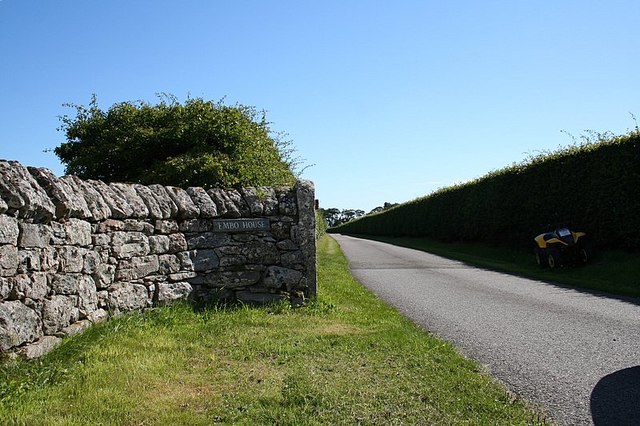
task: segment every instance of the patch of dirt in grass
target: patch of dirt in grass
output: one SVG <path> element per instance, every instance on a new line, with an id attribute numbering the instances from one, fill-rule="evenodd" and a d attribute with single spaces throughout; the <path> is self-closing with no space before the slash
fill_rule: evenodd
<path id="1" fill-rule="evenodd" d="M 366 334 L 368 331 L 361 328 L 353 325 L 339 322 L 329 322 L 327 321 L 316 324 L 309 332 L 318 335 L 325 335 L 344 336 L 351 335 Z"/>

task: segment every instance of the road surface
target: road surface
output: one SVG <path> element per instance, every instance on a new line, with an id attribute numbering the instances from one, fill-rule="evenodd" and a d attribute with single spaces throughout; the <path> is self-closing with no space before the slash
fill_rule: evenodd
<path id="1" fill-rule="evenodd" d="M 453 343 L 462 353 L 484 365 L 490 373 L 518 395 L 536 405 L 553 420 L 562 425 L 640 425 L 640 300 L 608 297 L 570 289 L 542 282 L 476 268 L 419 251 L 341 235 L 333 235 L 349 260 L 352 273 L 359 281 L 406 316 L 436 335 Z"/>

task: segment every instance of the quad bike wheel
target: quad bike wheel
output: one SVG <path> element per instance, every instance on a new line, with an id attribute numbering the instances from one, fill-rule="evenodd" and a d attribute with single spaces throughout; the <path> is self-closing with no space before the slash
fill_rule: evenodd
<path id="1" fill-rule="evenodd" d="M 546 268 L 544 267 L 548 266 L 546 257 L 545 250 L 537 247 L 535 249 L 535 255 L 536 263 L 542 268 Z"/>
<path id="2" fill-rule="evenodd" d="M 588 245 L 584 245 L 582 246 L 581 246 L 578 252 L 578 259 L 580 263 L 585 264 L 591 261 L 593 257 L 593 253 L 591 249 Z"/>
<path id="3" fill-rule="evenodd" d="M 547 253 L 547 264 L 550 269 L 554 269 L 560 266 L 561 264 L 560 258 L 560 254 L 559 250 L 555 249 L 549 249 Z"/>

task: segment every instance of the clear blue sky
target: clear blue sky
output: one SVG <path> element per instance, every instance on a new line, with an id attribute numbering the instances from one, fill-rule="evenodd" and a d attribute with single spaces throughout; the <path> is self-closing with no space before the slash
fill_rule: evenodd
<path id="1" fill-rule="evenodd" d="M 265 110 L 274 130 L 287 132 L 305 163 L 314 164 L 302 176 L 313 181 L 322 207 L 353 208 L 368 211 L 385 202 L 405 202 L 451 184 L 472 179 L 524 159 L 528 154 L 572 143 L 563 130 L 579 136 L 586 129 L 624 133 L 635 125 L 629 113 L 640 116 L 640 2 L 636 0 L 443 1 L 415 0 L 380 1 L 350 0 L 297 1 L 237 0 L 230 1 L 160 0 L 0 0 L 0 158 L 17 160 L 25 164 L 48 167 L 61 176 L 65 171 L 53 153 L 42 152 L 64 141 L 57 116 L 74 113 L 62 103 L 88 104 L 94 92 L 104 110 L 116 102 L 131 100 L 157 101 L 156 92 L 170 92 L 183 101 L 187 96 L 251 105 Z"/>

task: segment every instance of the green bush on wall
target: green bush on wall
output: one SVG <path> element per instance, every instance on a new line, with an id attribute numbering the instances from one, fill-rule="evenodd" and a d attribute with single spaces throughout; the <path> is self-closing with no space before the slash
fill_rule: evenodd
<path id="1" fill-rule="evenodd" d="M 577 229 L 584 229 L 600 246 L 633 249 L 640 249 L 640 131 L 636 129 L 623 136 L 599 136 L 597 141 L 534 157 L 524 163 L 493 172 L 477 180 L 443 189 L 425 197 L 404 204 L 390 210 L 360 218 L 336 228 L 337 232 L 360 234 L 420 237 L 427 237 L 445 241 L 462 241 L 523 246 L 531 243 L 533 237 L 549 224 L 565 223 Z"/>

